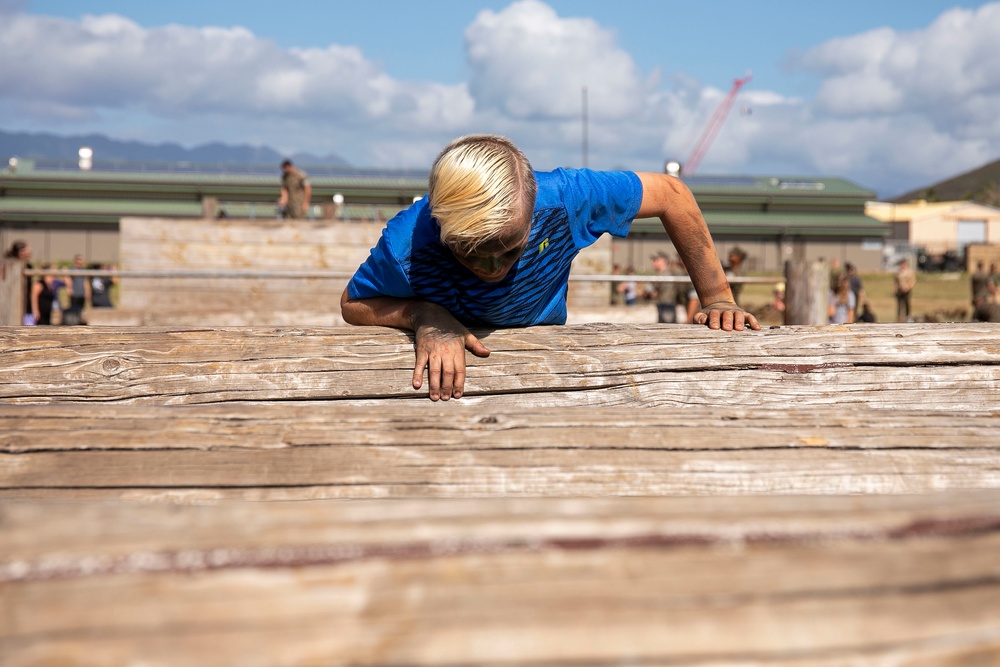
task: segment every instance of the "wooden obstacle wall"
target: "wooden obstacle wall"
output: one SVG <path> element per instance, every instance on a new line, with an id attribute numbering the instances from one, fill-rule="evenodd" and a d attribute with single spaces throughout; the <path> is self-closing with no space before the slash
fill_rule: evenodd
<path id="1" fill-rule="evenodd" d="M 478 332 L 493 352 L 487 360 L 470 357 L 466 398 L 433 404 L 411 384 L 413 339 L 402 331 L 372 328 L 0 328 L 0 665 L 315 665 L 986 665 L 1000 661 L 1000 353 L 998 324 L 795 327 L 729 333 L 679 325 L 595 325 Z"/>
<path id="2" fill-rule="evenodd" d="M 339 300 L 348 280 L 379 240 L 384 224 L 322 220 L 286 220 L 122 218 L 120 225 L 120 256 L 122 269 L 139 271 L 298 272 L 329 272 L 331 277 L 214 277 L 128 278 L 122 280 L 118 310 L 94 310 L 89 313 L 93 324 L 109 325 L 178 326 L 343 326 Z M 575 274 L 610 274 L 611 238 L 604 238 L 580 254 L 574 264 Z M 575 307 L 607 306 L 610 292 L 608 283 L 572 283 L 568 302 Z"/>

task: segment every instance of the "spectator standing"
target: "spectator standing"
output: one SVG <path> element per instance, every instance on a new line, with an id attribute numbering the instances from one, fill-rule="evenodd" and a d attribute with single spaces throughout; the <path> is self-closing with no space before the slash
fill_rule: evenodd
<path id="1" fill-rule="evenodd" d="M 92 300 L 92 293 L 91 282 L 87 276 L 75 275 L 70 277 L 69 286 L 70 303 L 67 312 L 71 320 L 75 319 L 78 323 L 83 321 L 83 312 L 86 307 Z M 76 254 L 73 260 L 73 270 L 83 270 L 87 268 L 82 254 Z"/>
<path id="2" fill-rule="evenodd" d="M 830 260 L 830 271 L 829 275 L 830 281 L 830 290 L 835 291 L 844 275 L 844 272 L 841 267 L 840 261 L 837 257 Z"/>
<path id="3" fill-rule="evenodd" d="M 1000 322 L 1000 288 L 991 281 L 987 281 L 985 289 L 978 294 L 974 302 L 974 311 L 972 317 L 973 321 L 984 322 Z"/>
<path id="4" fill-rule="evenodd" d="M 828 309 L 829 313 L 829 320 L 831 324 L 849 324 L 854 323 L 857 304 L 854 293 L 851 289 L 849 278 L 845 275 L 838 284 L 837 289 L 831 292 L 830 296 Z"/>
<path id="5" fill-rule="evenodd" d="M 90 278 L 91 298 L 91 305 L 95 308 L 109 308 L 113 306 L 111 298 L 110 291 L 111 286 L 118 283 L 118 277 L 100 276 L 94 276 Z M 115 268 L 113 264 L 104 266 L 94 262 L 89 268 L 97 270 L 101 269 L 112 270 Z"/>
<path id="6" fill-rule="evenodd" d="M 849 283 L 850 288 L 854 295 L 855 299 L 855 304 L 862 304 L 865 300 L 865 296 L 863 282 L 858 273 L 857 267 L 852 263 L 845 263 L 845 275 Z"/>
<path id="7" fill-rule="evenodd" d="M 984 261 L 980 260 L 977 263 L 975 272 L 971 275 L 971 300 L 974 306 L 978 297 L 987 291 L 987 284 L 991 282 L 991 276 L 986 270 Z"/>
<path id="8" fill-rule="evenodd" d="M 657 307 L 658 323 L 677 323 L 677 309 L 678 283 L 658 281 L 651 283 L 650 295 Z M 670 269 L 670 259 L 664 252 L 659 252 L 651 257 L 653 268 L 657 276 L 666 276 L 675 274 Z"/>
<path id="9" fill-rule="evenodd" d="M 904 258 L 898 262 L 898 269 L 894 277 L 894 292 L 897 302 L 897 321 L 900 322 L 912 321 L 911 314 L 911 295 L 916 283 L 916 275 L 909 265 L 909 261 Z"/>
<path id="10" fill-rule="evenodd" d="M 311 186 L 307 179 L 307 175 L 302 171 L 296 168 L 291 161 L 286 159 L 281 164 L 282 175 L 281 184 L 281 193 L 278 201 L 278 205 L 282 212 L 282 217 L 294 219 L 306 218 L 311 198 Z"/>
<path id="11" fill-rule="evenodd" d="M 626 270 L 626 275 L 629 279 L 618 283 L 618 292 L 622 295 L 625 305 L 632 306 L 636 304 L 638 297 L 638 288 L 636 280 L 634 279 L 635 273 L 634 267 L 630 265 Z"/>
<path id="12" fill-rule="evenodd" d="M 728 263 L 725 269 L 725 273 L 729 278 L 746 276 L 746 260 L 747 254 L 740 246 L 735 246 L 729 252 L 727 257 Z M 743 283 L 730 281 L 730 289 L 737 304 L 740 304 L 740 298 L 743 287 Z"/>
<path id="13" fill-rule="evenodd" d="M 51 270 L 53 266 L 49 263 L 44 263 L 41 270 L 47 272 L 32 284 L 30 304 L 34 323 L 38 325 L 52 325 L 52 314 L 56 296 L 54 285 L 56 279 Z"/>
<path id="14" fill-rule="evenodd" d="M 9 259 L 16 259 L 24 262 L 24 268 L 29 269 L 33 268 L 30 260 L 32 256 L 32 250 L 29 244 L 21 239 L 13 242 L 11 247 L 4 256 Z M 32 325 L 36 323 L 31 309 L 33 277 L 25 277 L 24 310 L 22 314 L 22 323 L 25 325 Z"/>

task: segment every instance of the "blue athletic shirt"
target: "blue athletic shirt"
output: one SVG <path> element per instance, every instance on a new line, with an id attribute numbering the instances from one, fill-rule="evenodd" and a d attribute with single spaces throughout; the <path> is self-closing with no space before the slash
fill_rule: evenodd
<path id="1" fill-rule="evenodd" d="M 461 265 L 440 241 L 440 228 L 425 197 L 390 219 L 378 243 L 350 281 L 347 292 L 352 299 L 386 296 L 421 299 L 441 305 L 465 326 L 522 327 L 566 323 L 566 296 L 572 260 L 582 249 L 592 245 L 603 233 L 625 238 L 642 200 L 642 184 L 634 172 L 557 169 L 552 172 L 535 172 L 538 190 L 528 243 L 522 256 L 501 281 L 494 283 L 483 282 Z"/>

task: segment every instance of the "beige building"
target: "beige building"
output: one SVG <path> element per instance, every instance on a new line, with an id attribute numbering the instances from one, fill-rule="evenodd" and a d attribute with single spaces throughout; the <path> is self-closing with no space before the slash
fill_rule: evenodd
<path id="1" fill-rule="evenodd" d="M 881 202 L 869 202 L 865 209 L 866 215 L 889 224 L 892 229 L 890 239 L 907 243 L 914 248 L 923 248 L 929 255 L 940 255 L 947 252 L 955 252 L 961 255 L 969 245 L 1000 244 L 1000 209 L 969 201 L 933 202 L 918 200 L 904 204 Z"/>

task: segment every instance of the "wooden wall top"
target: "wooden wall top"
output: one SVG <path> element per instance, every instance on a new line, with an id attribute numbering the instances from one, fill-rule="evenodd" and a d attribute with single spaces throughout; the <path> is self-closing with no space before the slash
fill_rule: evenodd
<path id="1" fill-rule="evenodd" d="M 1000 326 L 994 324 L 860 325 L 833 327 L 776 327 L 758 332 L 723 332 L 687 325 L 594 325 L 479 331 L 492 356 L 482 360 L 468 355 L 467 395 L 456 403 L 462 407 L 534 407 L 669 408 L 738 406 L 764 408 L 838 406 L 910 411 L 990 411 L 1000 408 Z M 410 386 L 414 355 L 411 335 L 387 328 L 186 328 L 41 327 L 0 329 L 0 403 L 99 401 L 171 405 L 241 401 L 328 401 L 360 405 L 426 401 L 426 388 L 415 392 Z"/>

